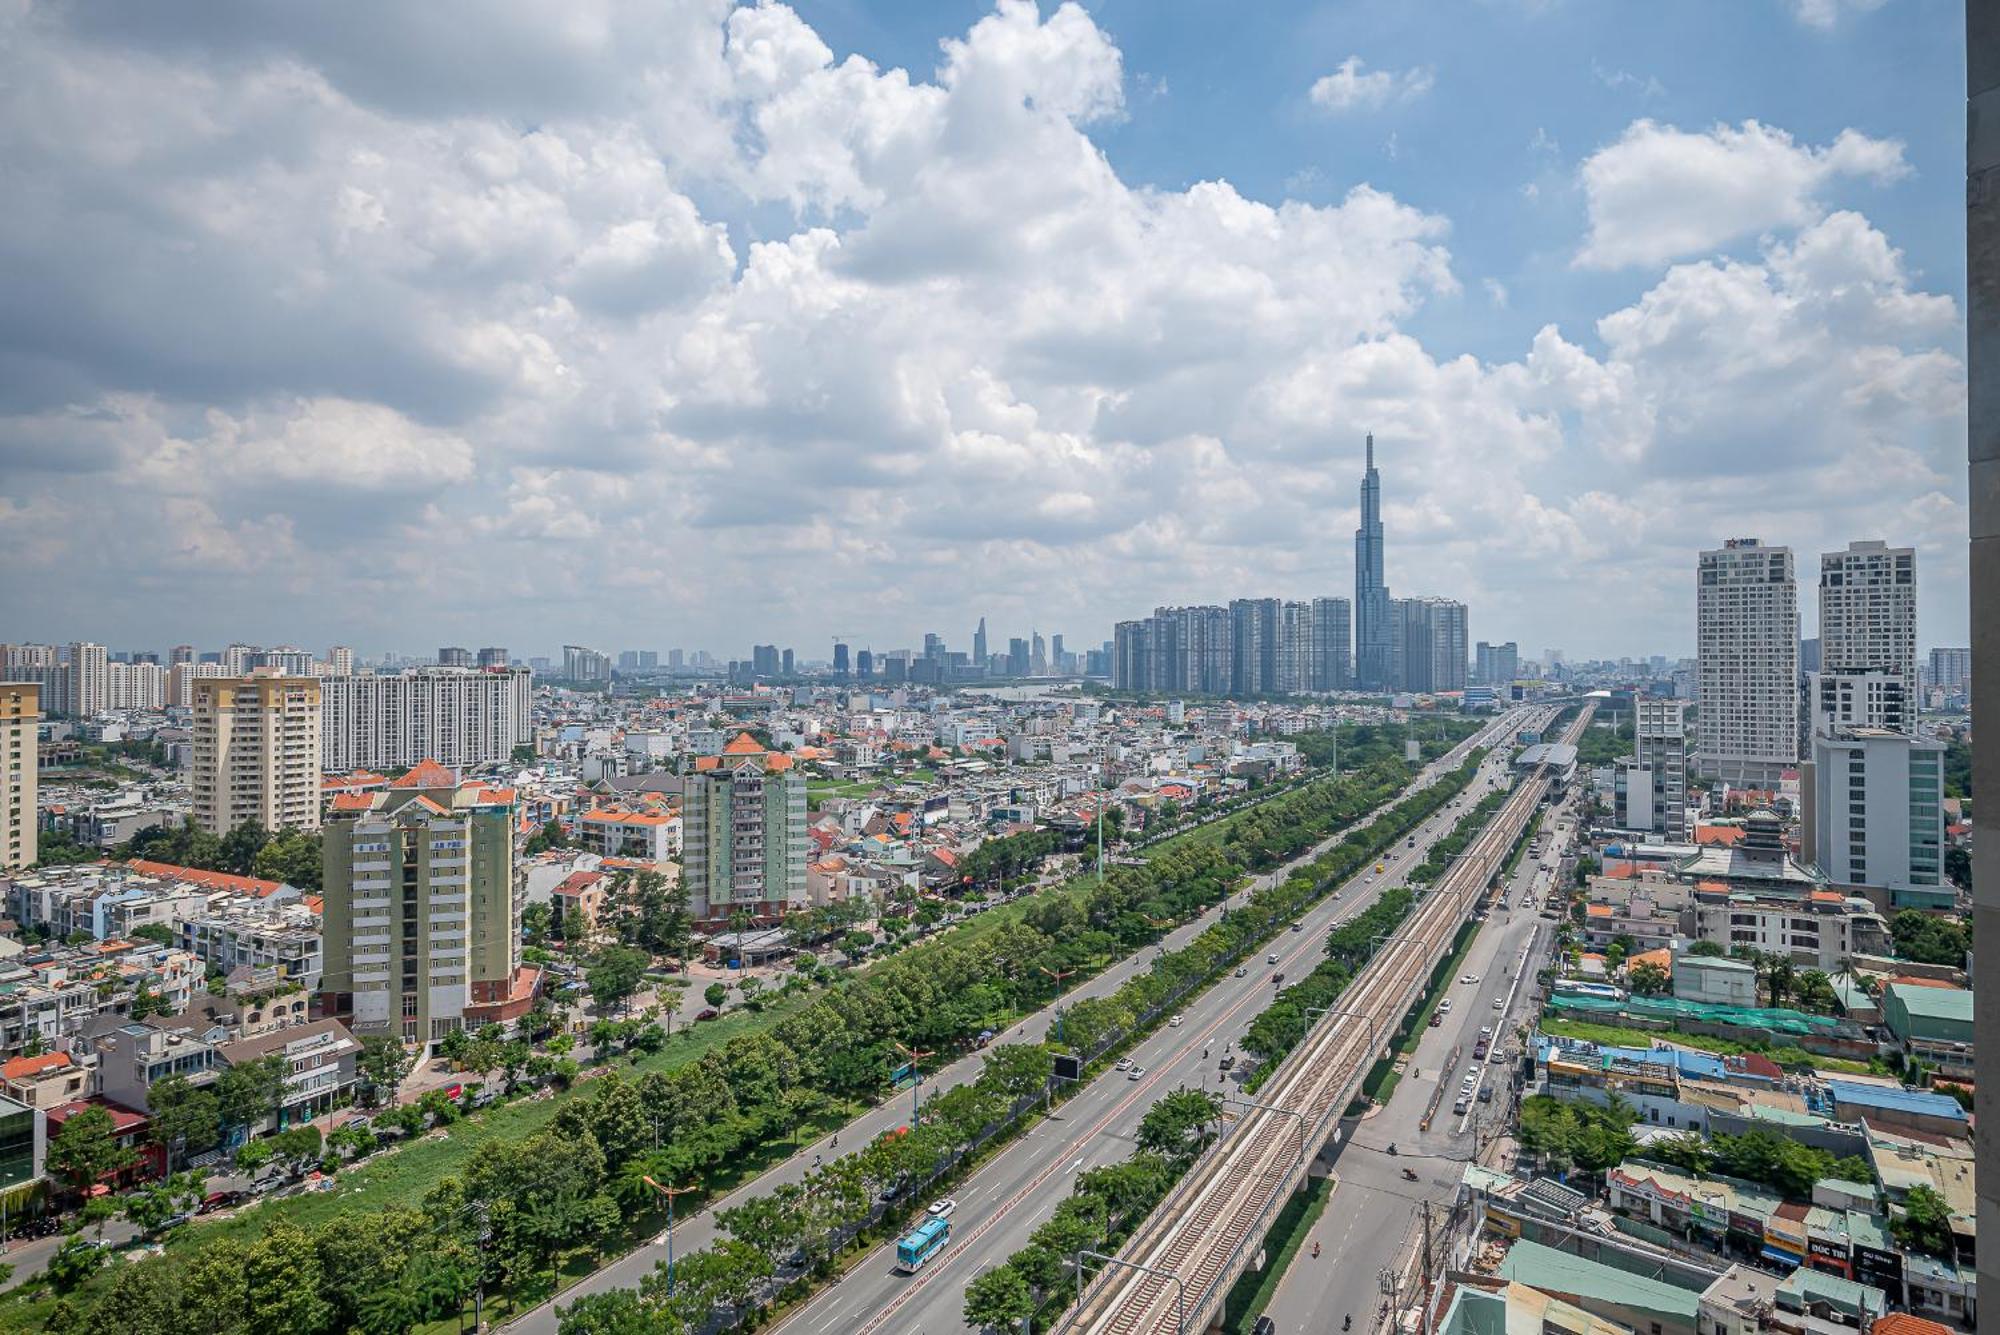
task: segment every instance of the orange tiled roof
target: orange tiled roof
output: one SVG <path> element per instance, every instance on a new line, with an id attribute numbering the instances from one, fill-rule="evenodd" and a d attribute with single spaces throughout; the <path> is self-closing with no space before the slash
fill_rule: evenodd
<path id="1" fill-rule="evenodd" d="M 1726 882 L 1713 879 L 1698 880 L 1695 887 L 1698 891 L 1727 893 L 1729 887 Z"/>
<path id="2" fill-rule="evenodd" d="M 1913 976 L 1898 976 L 1888 980 L 1890 985 L 1921 987 L 1951 990 L 1959 990 L 1956 984 L 1947 981 Z"/>
<path id="3" fill-rule="evenodd" d="M 137 871 L 215 890 L 227 890 L 265 898 L 283 887 L 279 881 L 194 868 L 141 859 L 133 859 L 125 865 Z"/>
<path id="4" fill-rule="evenodd" d="M 765 754 L 764 749 L 749 732 L 741 732 L 722 749 L 724 755 L 754 755 Z"/>
<path id="5" fill-rule="evenodd" d="M 1612 916 L 1612 909 L 1610 905 L 1600 904 L 1591 904 L 1586 906 L 1586 913 L 1589 918 L 1608 918 Z"/>
<path id="6" fill-rule="evenodd" d="M 36 1056 L 22 1056 L 9 1059 L 0 1065 L 0 1077 L 11 1081 L 37 1077 L 50 1071 L 69 1067 L 72 1061 L 66 1052 L 54 1052 Z"/>
<path id="7" fill-rule="evenodd" d="M 368 811 L 373 807 L 374 795 L 365 792 L 343 791 L 335 795 L 330 808 L 334 811 Z"/>
<path id="8" fill-rule="evenodd" d="M 1871 1326 L 1870 1335 L 1953 1335 L 1953 1329 L 1935 1321 L 1904 1312 L 1892 1312 L 1876 1318 Z"/>
<path id="9" fill-rule="evenodd" d="M 1695 841 L 1698 845 L 1715 846 L 1733 846 L 1741 842 L 1747 832 L 1743 826 L 1702 824 L 1696 826 Z"/>
<path id="10" fill-rule="evenodd" d="M 1670 972 L 1673 958 L 1671 950 L 1664 948 L 1661 948 L 1638 953 L 1627 958 L 1625 964 L 1627 969 L 1642 963 L 1649 963 Z"/>
<path id="11" fill-rule="evenodd" d="M 398 789 L 451 787 L 457 786 L 457 776 L 450 768 L 432 759 L 424 759 L 402 776 L 392 781 L 389 786 Z"/>

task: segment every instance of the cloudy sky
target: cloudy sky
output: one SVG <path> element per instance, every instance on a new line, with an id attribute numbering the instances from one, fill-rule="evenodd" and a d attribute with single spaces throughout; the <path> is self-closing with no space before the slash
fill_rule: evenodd
<path id="1" fill-rule="evenodd" d="M 118 649 L 243 640 L 419 650 L 443 643 L 708 648 L 730 656 L 770 639 L 818 656 L 836 632 L 887 650 L 939 629 L 959 649 L 983 612 L 997 639 L 1035 627 L 1083 646 L 1157 603 L 1349 593 L 1362 433 L 1383 462 L 1391 589 L 1467 600 L 1474 636 L 1589 654 L 1691 652 L 1694 551 L 1737 534 L 1793 545 L 1810 584 L 1820 551 L 1872 536 L 1920 548 L 1922 644 L 1965 643 L 1961 34 L 1949 0 L 1358 0 L 1314 5 L 1112 0 L 1096 4 L 713 0 L 347 0 L 339 5 L 0 2 L 0 541 L 8 555 L 0 639 L 96 638 Z"/>

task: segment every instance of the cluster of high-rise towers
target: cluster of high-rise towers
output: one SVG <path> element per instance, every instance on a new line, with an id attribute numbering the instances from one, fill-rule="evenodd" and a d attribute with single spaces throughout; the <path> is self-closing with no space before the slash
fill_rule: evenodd
<path id="1" fill-rule="evenodd" d="M 1355 596 L 1302 599 L 1244 598 L 1222 605 L 1159 607 L 1147 618 L 1120 622 L 1115 628 L 1111 669 L 1115 689 L 1238 696 L 1337 690 L 1440 692 L 1466 687 L 1469 644 L 1467 605 L 1442 597 L 1393 598 L 1385 581 L 1380 481 L 1371 435 L 1366 438 L 1366 465 L 1360 489 L 1360 523 L 1355 533 Z"/>

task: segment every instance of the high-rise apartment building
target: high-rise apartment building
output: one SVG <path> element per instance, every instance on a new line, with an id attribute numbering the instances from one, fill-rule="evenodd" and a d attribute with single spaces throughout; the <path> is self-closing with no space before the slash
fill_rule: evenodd
<path id="1" fill-rule="evenodd" d="M 321 986 L 326 1013 L 346 1017 L 356 1033 L 385 1033 L 414 1042 L 432 1042 L 457 1029 L 516 1019 L 533 998 L 531 980 L 518 969 L 519 911 L 513 864 L 514 808 L 489 787 L 457 784 L 450 770 L 433 763 L 419 766 L 381 792 L 354 798 L 346 809 L 337 806 L 324 836 L 324 962 Z"/>
<path id="2" fill-rule="evenodd" d="M 321 683 L 316 677 L 257 676 L 198 680 L 192 683 L 193 735 L 192 795 L 194 817 L 202 829 L 219 835 L 253 820 L 267 830 L 319 828 L 322 754 Z"/>
<path id="3" fill-rule="evenodd" d="M 1314 619 L 1314 605 L 1309 601 L 1285 600 L 1279 606 L 1276 630 L 1274 689 L 1287 695 L 1313 690 L 1316 673 L 1314 657 L 1319 646 Z"/>
<path id="4" fill-rule="evenodd" d="M 508 648 L 497 646 L 487 646 L 478 649 L 476 655 L 476 666 L 481 669 L 504 668 L 510 665 L 510 657 Z"/>
<path id="5" fill-rule="evenodd" d="M 152 710 L 161 708 L 167 703 L 167 670 L 155 662 L 129 662 L 113 661 L 106 665 L 104 708 L 115 710 Z"/>
<path id="6" fill-rule="evenodd" d="M 1955 891 L 1943 878 L 1942 744 L 1885 728 L 1858 726 L 1813 735 L 1811 763 L 1802 781 L 1804 855 L 1835 885 L 1886 890 L 1890 909 L 1915 908 L 1949 909 L 1955 905 Z"/>
<path id="7" fill-rule="evenodd" d="M 322 678 L 322 765 L 333 772 L 365 767 L 412 766 L 427 759 L 458 768 L 507 761 L 516 746 L 532 742 L 532 671 L 525 667 L 493 669 L 422 667 L 399 672 Z"/>
<path id="8" fill-rule="evenodd" d="M 1519 650 L 1517 642 L 1493 644 L 1482 641 L 1476 643 L 1473 679 L 1478 683 L 1498 687 L 1511 685 L 1519 677 Z"/>
<path id="9" fill-rule="evenodd" d="M 1972 655 L 1969 647 L 1937 647 L 1929 652 L 1926 682 L 1932 687 L 1956 694 L 1969 692 L 1972 673 Z"/>
<path id="10" fill-rule="evenodd" d="M 1317 691 L 1338 691 L 1353 689 L 1352 632 L 1352 606 L 1349 599 L 1340 597 L 1322 597 L 1311 600 L 1313 638 L 1311 689 Z"/>
<path id="11" fill-rule="evenodd" d="M 607 654 L 576 645 L 565 645 L 563 649 L 564 675 L 565 679 L 576 682 L 605 682 L 611 679 L 611 659 Z"/>
<path id="12" fill-rule="evenodd" d="M 32 682 L 0 682 L 0 871 L 15 871 L 33 864 L 38 860 L 38 730 L 41 717 L 39 684 Z"/>
<path id="13" fill-rule="evenodd" d="M 741 910 L 761 922 L 771 922 L 805 901 L 808 852 L 805 780 L 788 755 L 766 752 L 747 732 L 727 743 L 719 755 L 697 757 L 695 771 L 686 777 L 683 812 L 684 876 L 691 911 L 699 920 L 719 922 Z"/>
<path id="14" fill-rule="evenodd" d="M 329 648 L 324 663 L 325 671 L 320 675 L 341 676 L 349 676 L 355 672 L 355 657 L 352 649 L 344 645 L 334 645 Z"/>
<path id="15" fill-rule="evenodd" d="M 850 646 L 843 642 L 836 642 L 833 647 L 832 669 L 835 676 L 844 679 L 851 674 Z"/>
<path id="16" fill-rule="evenodd" d="M 168 667 L 195 661 L 196 657 L 196 650 L 192 645 L 180 644 L 173 647 L 169 652 Z"/>
<path id="17" fill-rule="evenodd" d="M 1822 554 L 1819 596 L 1820 670 L 1829 673 L 1885 672 L 1899 676 L 1907 689 L 1913 690 L 1916 682 L 1916 589 L 1915 556 L 1913 548 L 1891 548 L 1883 541 L 1851 541 L 1845 551 Z"/>
<path id="18" fill-rule="evenodd" d="M 1775 788 L 1784 772 L 1799 765 L 1798 612 L 1793 555 L 1788 547 L 1765 547 L 1758 539 L 1731 539 L 1721 548 L 1701 552 L 1698 560 L 1696 769 L 1701 774 L 1742 786 Z"/>
<path id="19" fill-rule="evenodd" d="M 104 645 L 87 642 L 71 644 L 65 673 L 68 688 L 62 711 L 76 718 L 89 718 L 108 708 L 109 668 L 108 652 Z"/>
<path id="20" fill-rule="evenodd" d="M 251 656 L 250 669 L 255 670 L 263 669 L 289 676 L 308 676 L 315 675 L 318 663 L 310 652 L 295 646 L 280 646 L 274 648 L 260 649 Z"/>
<path id="21" fill-rule="evenodd" d="M 1366 437 L 1366 466 L 1360 490 L 1360 524 L 1355 533 L 1354 659 L 1356 682 L 1361 691 L 1387 690 L 1392 657 L 1389 594 L 1384 577 L 1384 539 L 1381 518 L 1380 478 L 1373 457 L 1372 433 Z"/>
<path id="22" fill-rule="evenodd" d="M 777 645 L 753 645 L 752 660 L 752 669 L 758 676 L 773 677 L 779 674 L 780 667 L 780 658 Z"/>
<path id="23" fill-rule="evenodd" d="M 445 646 L 437 650 L 436 661 L 439 666 L 462 667 L 471 667 L 474 663 L 474 657 L 471 649 L 463 647 Z"/>
<path id="24" fill-rule="evenodd" d="M 1390 600 L 1390 657 L 1386 685 L 1393 689 L 1421 692 L 1463 691 L 1466 683 L 1468 614 L 1465 604 L 1444 598 L 1428 597 Z"/>
<path id="25" fill-rule="evenodd" d="M 1684 702 L 1672 698 L 1638 697 L 1634 704 L 1635 741 L 1634 755 L 1616 766 L 1614 789 L 1614 824 L 1620 829 L 1652 833 L 1674 843 L 1685 842 L 1688 835 L 1686 789 L 1688 757 Z"/>
<path id="26" fill-rule="evenodd" d="M 1114 626 L 1111 673 L 1113 690 L 1143 692 L 1154 690 L 1154 671 L 1153 630 L 1158 617 L 1117 622 Z"/>
<path id="27" fill-rule="evenodd" d="M 1281 601 L 1275 598 L 1234 599 L 1229 605 L 1231 624 L 1231 692 L 1241 695 L 1255 695 L 1276 691 Z"/>

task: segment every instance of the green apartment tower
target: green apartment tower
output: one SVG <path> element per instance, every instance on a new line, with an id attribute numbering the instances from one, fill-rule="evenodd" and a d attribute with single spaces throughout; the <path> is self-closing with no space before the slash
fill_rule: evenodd
<path id="1" fill-rule="evenodd" d="M 515 1020 L 531 1004 L 540 972 L 518 964 L 519 901 L 513 859 L 515 808 L 511 790 L 459 783 L 448 768 L 428 760 L 382 790 L 337 798 L 324 832 L 324 962 L 322 989 L 325 1013 L 341 1016 L 357 1034 L 389 1033 L 409 1042 L 428 1044 L 453 1030 Z"/>
<path id="2" fill-rule="evenodd" d="M 766 752 L 747 732 L 730 741 L 719 756 L 701 756 L 686 781 L 683 807 L 684 869 L 690 912 L 700 921 L 720 924 L 741 910 L 761 922 L 772 922 L 806 902 L 807 805 L 805 780 L 788 755 Z"/>

